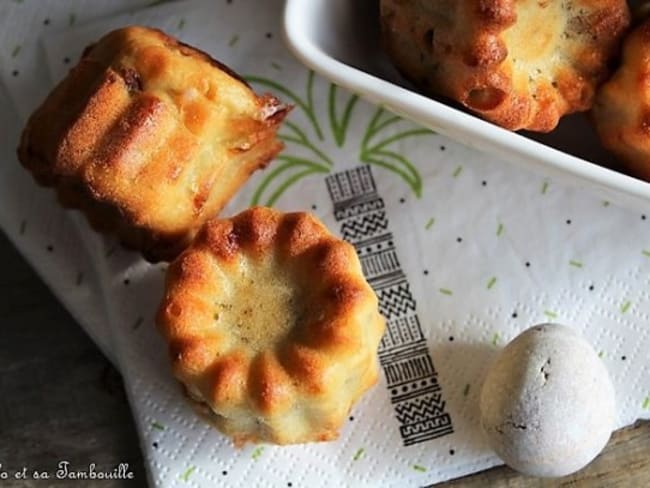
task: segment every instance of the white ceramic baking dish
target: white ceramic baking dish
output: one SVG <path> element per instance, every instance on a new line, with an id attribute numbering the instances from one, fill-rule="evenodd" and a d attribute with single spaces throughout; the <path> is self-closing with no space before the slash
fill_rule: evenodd
<path id="1" fill-rule="evenodd" d="M 650 184 L 604 167 L 615 164 L 611 156 L 602 149 L 586 117 L 581 114 L 566 117 L 557 129 L 550 134 L 512 133 L 460 110 L 418 94 L 396 71 L 382 51 L 379 39 L 378 12 L 378 0 L 287 0 L 284 17 L 285 34 L 289 47 L 302 62 L 327 78 L 373 102 L 424 125 L 464 144 L 499 155 L 521 166 L 525 166 L 560 181 L 593 191 L 604 200 L 609 200 L 634 208 L 647 208 L 650 203 Z"/>

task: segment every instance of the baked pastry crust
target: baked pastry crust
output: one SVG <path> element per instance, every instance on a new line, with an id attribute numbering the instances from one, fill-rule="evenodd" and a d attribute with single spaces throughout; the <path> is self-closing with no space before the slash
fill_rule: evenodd
<path id="1" fill-rule="evenodd" d="M 172 258 L 187 246 L 203 222 L 218 213 L 253 171 L 266 165 L 283 147 L 275 137 L 278 126 L 289 110 L 271 95 L 257 96 L 247 84 L 232 71 L 206 54 L 157 30 L 141 27 L 128 27 L 111 32 L 85 51 L 80 61 L 29 119 L 18 150 L 19 159 L 39 183 L 55 188 L 62 205 L 82 210 L 94 228 L 102 232 L 116 233 L 125 245 L 139 250 L 152 261 Z"/>
<path id="2" fill-rule="evenodd" d="M 598 134 L 603 145 L 619 157 L 626 170 L 640 178 L 650 182 L 650 18 L 634 29 L 624 42 L 622 63 L 615 73 L 598 91 L 592 114 Z"/>
<path id="3" fill-rule="evenodd" d="M 335 439 L 351 407 L 378 379 L 377 349 L 386 324 L 378 309 L 377 297 L 365 280 L 354 247 L 331 234 L 315 217 L 307 213 L 281 213 L 272 209 L 256 207 L 229 219 L 208 221 L 192 245 L 169 267 L 164 298 L 158 312 L 157 323 L 169 345 L 173 369 L 197 409 L 209 422 L 239 445 L 249 441 L 288 444 Z"/>
<path id="4" fill-rule="evenodd" d="M 625 0 L 462 0 L 381 0 L 381 19 L 384 44 L 389 55 L 402 74 L 427 93 L 451 98 L 490 121 L 511 130 L 525 129 L 544 132 L 552 130 L 564 114 L 590 109 L 596 87 L 606 74 L 607 62 L 615 54 L 620 39 L 629 23 L 629 11 Z"/>

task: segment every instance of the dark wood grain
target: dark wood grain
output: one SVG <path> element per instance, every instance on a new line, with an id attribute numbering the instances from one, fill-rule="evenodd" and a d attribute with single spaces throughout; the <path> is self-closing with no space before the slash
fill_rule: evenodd
<path id="1" fill-rule="evenodd" d="M 119 374 L 63 308 L 1 233 L 0 235 L 0 260 L 3 264 L 3 271 L 0 275 L 0 402 L 0 464 L 10 475 L 26 466 L 29 474 L 32 470 L 47 471 L 54 475 L 58 461 L 67 460 L 74 469 L 88 469 L 89 463 L 95 463 L 98 470 L 112 470 L 118 463 L 129 463 L 136 478 L 136 484 L 118 480 L 95 482 L 51 479 L 47 481 L 0 481 L 0 486 L 19 487 L 42 486 L 55 487 L 71 486 L 98 487 L 147 486 L 136 432 Z"/>
<path id="2" fill-rule="evenodd" d="M 499 467 L 474 475 L 458 479 L 451 482 L 435 485 L 436 488 L 454 488 L 458 487 L 471 488 L 499 487 L 519 488 L 538 487 L 542 488 L 559 487 L 614 488 L 643 488 L 650 487 L 650 422 L 638 422 L 636 425 L 616 432 L 603 452 L 586 468 L 575 474 L 564 478 L 548 480 L 532 478 L 523 476 L 507 467 Z"/>
<path id="3" fill-rule="evenodd" d="M 0 336 L 0 464 L 10 473 L 23 467 L 54 472 L 59 460 L 66 460 L 78 469 L 86 469 L 90 463 L 96 463 L 99 470 L 111 470 L 120 462 L 128 462 L 136 477 L 135 483 L 120 481 L 85 482 L 73 481 L 0 481 L 0 487 L 98 487 L 147 486 L 137 437 L 119 373 L 115 370 L 3 236 L 0 233 L 0 259 L 4 265 L 0 278 L 0 322 L 2 329 Z M 447 483 L 440 484 L 435 487 L 541 487 L 560 486 L 595 487 L 650 487 L 650 421 L 616 433 L 606 449 L 590 466 L 575 475 L 559 480 L 543 480 L 527 478 L 505 467 L 497 468 Z"/>

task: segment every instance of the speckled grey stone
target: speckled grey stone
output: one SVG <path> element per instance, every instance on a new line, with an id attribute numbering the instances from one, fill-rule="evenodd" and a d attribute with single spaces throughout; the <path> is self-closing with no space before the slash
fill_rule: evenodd
<path id="1" fill-rule="evenodd" d="M 568 327 L 555 324 L 542 324 L 526 330 L 507 345 L 499 354 L 487 373 L 480 396 L 481 425 L 491 446 L 504 462 L 522 473 L 542 477 L 560 477 L 577 471 L 594 459 L 605 446 L 612 432 L 616 415 L 614 390 L 606 368 L 591 346 L 580 334 Z"/>

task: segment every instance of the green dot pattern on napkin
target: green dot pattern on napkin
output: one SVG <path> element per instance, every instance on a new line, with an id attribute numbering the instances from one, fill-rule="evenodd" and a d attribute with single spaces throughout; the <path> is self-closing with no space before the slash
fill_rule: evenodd
<path id="1" fill-rule="evenodd" d="M 646 325 L 649 306 L 650 226 L 643 213 L 621 209 L 601 195 L 592 196 L 565 188 L 561 182 L 538 176 L 469 149 L 371 104 L 300 66 L 284 47 L 279 33 L 281 4 L 248 1 L 200 2 L 190 0 L 181 6 L 164 3 L 148 11 L 123 17 L 117 24 L 140 22 L 159 26 L 202 48 L 246 75 L 256 91 L 273 93 L 296 107 L 279 133 L 287 149 L 264 171 L 256 174 L 228 208 L 230 214 L 253 203 L 273 205 L 285 210 L 312 209 L 334 230 L 338 228 L 324 179 L 358 167 L 370 167 L 383 200 L 403 272 L 408 280 L 427 354 L 435 361 L 439 414 L 448 412 L 454 419 L 454 433 L 405 447 L 386 372 L 376 388 L 354 408 L 354 421 L 346 422 L 339 441 L 287 448 L 253 446 L 237 452 L 229 441 L 200 422 L 186 405 L 169 372 L 168 357 L 153 326 L 152 314 L 157 300 L 150 291 L 161 287 L 164 268 L 147 265 L 109 238 L 101 243 L 101 254 L 113 279 L 107 282 L 115 315 L 115 343 L 126 366 L 125 380 L 142 433 L 146 459 L 156 486 L 253 486 L 259 478 L 278 486 L 348 486 L 419 486 L 488 467 L 497 463 L 477 437 L 469 407 L 481 386 L 475 382 L 487 361 L 519 331 L 535 322 L 557 320 L 579 328 L 599 350 L 615 381 L 631 400 L 621 405 L 620 420 L 625 423 L 650 415 L 648 365 L 642 355 L 650 346 Z M 86 42 L 64 42 L 53 34 L 60 30 L 76 36 L 88 18 L 81 2 L 74 0 L 60 7 L 48 4 L 21 37 L 8 39 L 2 52 L 4 80 L 11 92 L 30 79 L 31 37 L 45 36 L 50 68 L 58 78 L 73 66 Z M 62 224 L 67 217 L 44 203 L 36 214 L 23 205 L 8 227 L 20 247 L 38 243 L 29 252 L 59 280 L 80 293 L 92 284 L 93 267 L 67 266 L 79 247 Z M 30 8 L 30 0 L 1 4 L 0 10 Z M 411 424 L 427 418 L 428 403 L 412 415 Z M 114 24 L 104 23 L 88 34 L 91 38 Z M 256 10 L 255 18 L 242 14 L 250 7 Z M 26 186 L 23 193 L 37 193 L 36 187 Z"/>

